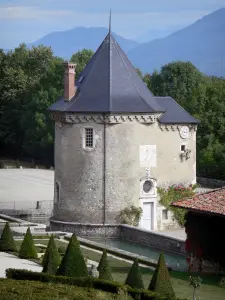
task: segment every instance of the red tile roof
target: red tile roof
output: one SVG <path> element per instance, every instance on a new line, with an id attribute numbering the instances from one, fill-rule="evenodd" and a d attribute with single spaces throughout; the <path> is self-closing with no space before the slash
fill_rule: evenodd
<path id="1" fill-rule="evenodd" d="M 171 203 L 171 206 L 187 209 L 204 213 L 208 213 L 212 214 L 223 215 L 225 216 L 225 187 L 205 193 L 195 195 L 195 196 L 182 199 L 175 202 Z"/>

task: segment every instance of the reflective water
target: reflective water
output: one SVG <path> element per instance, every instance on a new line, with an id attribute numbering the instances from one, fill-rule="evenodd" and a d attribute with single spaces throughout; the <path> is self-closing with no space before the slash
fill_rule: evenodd
<path id="1" fill-rule="evenodd" d="M 122 240 L 123 239 L 92 238 L 88 238 L 89 240 L 97 242 L 104 245 L 109 246 L 125 251 L 140 255 L 157 262 L 159 257 L 160 251 L 159 251 L 147 246 Z M 166 252 L 164 252 L 165 259 L 168 266 L 175 270 L 179 270 L 182 271 L 187 270 L 187 265 L 186 258 L 182 256 L 177 255 Z"/>

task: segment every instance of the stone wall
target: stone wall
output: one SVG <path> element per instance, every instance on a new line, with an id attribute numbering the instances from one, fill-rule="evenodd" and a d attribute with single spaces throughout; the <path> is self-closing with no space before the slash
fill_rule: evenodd
<path id="1" fill-rule="evenodd" d="M 197 177 L 197 183 L 204 187 L 218 188 L 225 187 L 225 181 L 214 179 L 209 178 Z"/>
<path id="2" fill-rule="evenodd" d="M 84 224 L 69 222 L 63 222 L 50 219 L 50 230 L 53 231 L 59 231 L 75 233 L 77 235 L 83 237 L 104 237 L 106 236 L 110 238 L 111 237 L 120 237 L 120 229 L 118 225 L 105 225 L 105 226 L 101 224 Z"/>
<path id="3" fill-rule="evenodd" d="M 178 254 L 182 254 L 185 255 L 185 243 L 183 240 L 179 239 L 172 238 L 161 234 L 154 233 L 154 232 L 142 229 L 127 225 L 120 225 L 120 237 L 125 240 L 141 244 L 152 247 L 159 250 L 162 250 Z"/>
<path id="4" fill-rule="evenodd" d="M 185 245 L 183 240 L 173 238 L 159 234 L 150 231 L 127 225 L 114 225 L 90 224 L 81 224 L 70 222 L 63 222 L 50 219 L 50 231 L 56 231 L 71 232 L 81 237 L 99 237 L 116 238 L 120 238 L 126 241 L 130 241 L 138 244 L 142 244 L 151 247 L 155 249 L 162 250 L 181 255 L 185 255 Z"/>

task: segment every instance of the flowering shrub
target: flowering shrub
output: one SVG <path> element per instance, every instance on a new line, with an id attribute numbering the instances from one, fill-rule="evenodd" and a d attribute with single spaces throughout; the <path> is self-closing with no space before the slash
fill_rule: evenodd
<path id="1" fill-rule="evenodd" d="M 191 185 L 187 187 L 181 184 L 177 185 L 173 185 L 171 186 L 167 189 L 162 188 L 158 188 L 158 192 L 160 196 L 160 204 L 161 204 L 165 207 L 173 212 L 174 217 L 181 226 L 184 226 L 185 220 L 186 210 L 178 208 L 172 207 L 169 204 L 173 202 L 182 199 L 182 198 L 191 197 L 196 194 L 195 193 L 196 185 Z"/>

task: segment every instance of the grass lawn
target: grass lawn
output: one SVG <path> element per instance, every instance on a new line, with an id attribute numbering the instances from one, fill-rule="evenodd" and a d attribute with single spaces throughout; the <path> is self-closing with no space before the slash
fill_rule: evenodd
<path id="1" fill-rule="evenodd" d="M 3 300 L 88 300 L 118 300 L 122 297 L 119 295 L 112 294 L 97 290 L 91 289 L 87 289 L 79 287 L 49 283 L 45 283 L 29 281 L 20 281 L 5 279 L 0 279 L 0 299 Z M 130 296 L 127 300 L 131 300 Z"/>
<path id="2" fill-rule="evenodd" d="M 225 289 L 220 288 L 218 285 L 220 278 L 216 276 L 199 275 L 202 279 L 203 283 L 196 293 L 198 297 L 203 300 L 225 300 Z M 199 274 L 195 274 L 183 272 L 172 271 L 170 274 L 173 286 L 175 292 L 177 297 L 182 298 L 186 298 L 192 300 L 192 288 L 189 283 L 189 276 L 194 275 L 196 276 Z M 122 260 L 117 259 L 109 255 L 108 256 L 108 261 L 112 271 L 114 279 L 122 283 L 124 282 L 131 266 L 131 264 Z M 99 262 L 102 254 L 82 247 L 81 248 L 84 257 Z M 141 268 L 142 273 L 145 286 L 147 288 L 151 279 L 153 273 L 151 269 L 145 268 Z M 66 248 L 68 243 L 59 240 L 55 240 L 57 247 L 62 247 Z M 35 244 L 42 244 L 47 245 L 48 241 L 39 240 L 35 240 Z M 15 242 L 19 245 L 22 241 Z"/>

